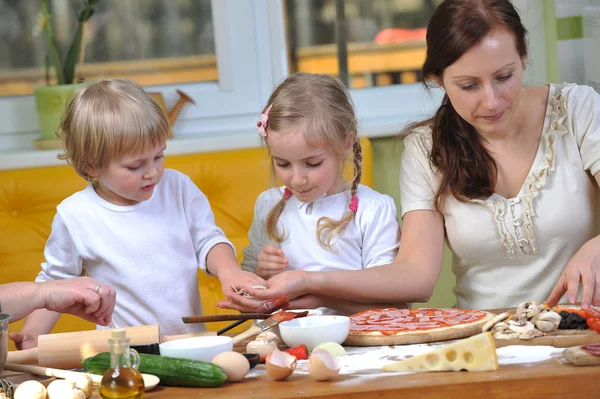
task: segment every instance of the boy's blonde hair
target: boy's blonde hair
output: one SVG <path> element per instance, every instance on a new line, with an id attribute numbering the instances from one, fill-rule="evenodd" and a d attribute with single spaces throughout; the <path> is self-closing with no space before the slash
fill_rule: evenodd
<path id="1" fill-rule="evenodd" d="M 149 146 L 157 146 L 166 141 L 169 125 L 163 110 L 158 104 L 141 86 L 127 79 L 106 79 L 77 90 L 72 94 L 60 124 L 61 133 L 56 134 L 64 140 L 65 152 L 58 156 L 73 166 L 77 173 L 88 181 L 94 181 L 87 171 L 90 167 L 97 171 L 104 169 L 114 158 L 127 154 L 136 154 L 143 151 Z"/>
<path id="2" fill-rule="evenodd" d="M 343 170 L 346 161 L 349 138 L 354 137 L 352 148 L 354 175 L 351 188 L 351 199 L 355 198 L 361 177 L 362 167 L 362 151 L 357 132 L 357 123 L 353 105 L 348 91 L 338 79 L 329 75 L 298 73 L 289 77 L 279 85 L 271 95 L 263 113 L 270 107 L 268 114 L 267 131 L 276 131 L 282 134 L 288 133 L 292 130 L 300 130 L 308 143 L 316 146 L 325 144 L 331 146 L 340 161 L 340 175 Z M 342 233 L 356 212 L 350 209 L 339 221 L 323 216 L 317 222 L 317 239 L 320 245 L 329 250 L 333 250 L 332 245 L 333 238 Z M 285 232 L 277 233 L 278 221 L 288 200 L 284 197 L 272 209 L 266 219 L 265 234 L 275 243 L 283 242 Z M 266 146 L 266 136 L 261 139 Z M 271 168 L 273 168 L 273 163 L 271 158 Z"/>

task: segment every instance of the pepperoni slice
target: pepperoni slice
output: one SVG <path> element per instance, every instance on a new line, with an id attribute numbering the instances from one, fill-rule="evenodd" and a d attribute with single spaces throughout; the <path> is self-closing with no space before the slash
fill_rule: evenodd
<path id="1" fill-rule="evenodd" d="M 582 348 L 584 350 L 591 355 L 600 356 L 600 343 L 593 343 L 591 344 L 583 345 Z"/>

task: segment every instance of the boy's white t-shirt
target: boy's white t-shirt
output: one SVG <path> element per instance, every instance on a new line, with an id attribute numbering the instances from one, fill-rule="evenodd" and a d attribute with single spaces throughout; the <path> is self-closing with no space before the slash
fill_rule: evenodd
<path id="1" fill-rule="evenodd" d="M 113 321 L 117 327 L 160 324 L 161 334 L 176 334 L 204 330 L 203 324 L 183 324 L 181 316 L 202 314 L 201 301 L 198 288 L 198 267 L 206 271 L 206 257 L 211 248 L 218 243 L 225 243 L 235 248 L 215 224 L 214 217 L 207 198 L 187 176 L 177 171 L 166 169 L 151 198 L 131 206 L 120 206 L 110 203 L 99 197 L 91 185 L 67 198 L 59 205 L 52 226 L 52 230 L 44 251 L 45 261 L 36 281 L 44 281 L 81 276 L 85 269 L 88 275 L 102 283 L 111 285 L 117 292 Z"/>
<path id="2" fill-rule="evenodd" d="M 312 203 L 302 203 L 293 195 L 287 202 L 279 219 L 279 228 L 284 230 L 286 238 L 281 244 L 275 246 L 281 248 L 288 261 L 288 270 L 326 271 L 341 270 L 357 270 L 391 263 L 395 259 L 398 248 L 399 228 L 396 215 L 396 207 L 391 197 L 377 192 L 363 185 L 359 185 L 357 192 L 359 203 L 357 212 L 343 233 L 334 238 L 334 252 L 323 248 L 317 241 L 317 221 L 324 216 L 339 220 L 347 212 L 350 199 L 350 190 L 323 197 Z M 266 217 L 275 204 L 282 198 L 283 187 L 268 190 L 260 194 L 255 205 L 254 218 L 249 234 L 250 244 L 243 251 L 242 269 L 253 273 L 258 265 L 257 257 L 264 245 L 274 245 L 267 237 L 264 231 Z M 323 308 L 325 313 L 332 313 L 327 309 Z"/>

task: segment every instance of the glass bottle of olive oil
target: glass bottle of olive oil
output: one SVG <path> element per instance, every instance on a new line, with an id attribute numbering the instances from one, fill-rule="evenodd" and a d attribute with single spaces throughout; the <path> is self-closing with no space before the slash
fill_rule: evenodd
<path id="1" fill-rule="evenodd" d="M 112 332 L 112 339 L 109 339 L 111 358 L 111 368 L 106 371 L 101 381 L 99 392 L 102 398 L 107 399 L 142 399 L 144 392 L 144 384 L 142 376 L 138 370 L 139 362 L 139 354 L 134 349 L 130 349 L 129 345 L 130 339 L 126 337 L 125 330 L 121 329 L 117 329 Z"/>

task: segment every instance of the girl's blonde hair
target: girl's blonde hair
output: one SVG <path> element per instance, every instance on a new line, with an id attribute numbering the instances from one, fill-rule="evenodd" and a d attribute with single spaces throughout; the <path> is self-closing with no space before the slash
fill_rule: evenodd
<path id="1" fill-rule="evenodd" d="M 330 145 L 340 160 L 340 174 L 346 162 L 348 141 L 350 137 L 355 137 L 352 148 L 354 175 L 351 188 L 351 204 L 354 199 L 355 205 L 338 220 L 322 216 L 317 223 L 317 239 L 320 245 L 332 251 L 332 240 L 344 231 L 354 216 L 357 204 L 356 195 L 362 172 L 362 151 L 357 132 L 357 123 L 353 105 L 348 91 L 338 79 L 329 75 L 298 73 L 289 77 L 279 85 L 271 95 L 262 113 L 270 107 L 268 114 L 267 131 L 276 131 L 281 134 L 300 129 L 306 141 L 315 146 L 326 144 Z M 289 196 L 283 196 L 268 214 L 265 225 L 265 232 L 271 241 L 279 243 L 284 240 L 285 232 L 277 233 L 278 222 Z M 261 139 L 266 146 L 266 136 Z M 271 158 L 271 168 L 273 168 L 273 163 Z"/>
<path id="2" fill-rule="evenodd" d="M 77 90 L 71 96 L 60 124 L 61 133 L 56 134 L 64 140 L 65 153 L 59 155 L 59 159 L 65 160 L 72 165 L 78 174 L 90 182 L 94 179 L 88 174 L 88 169 L 103 170 L 114 158 L 127 154 L 136 154 L 145 150 L 149 145 L 154 146 L 160 145 L 166 141 L 169 129 L 168 121 L 161 107 L 141 86 L 127 79 L 106 79 Z"/>

